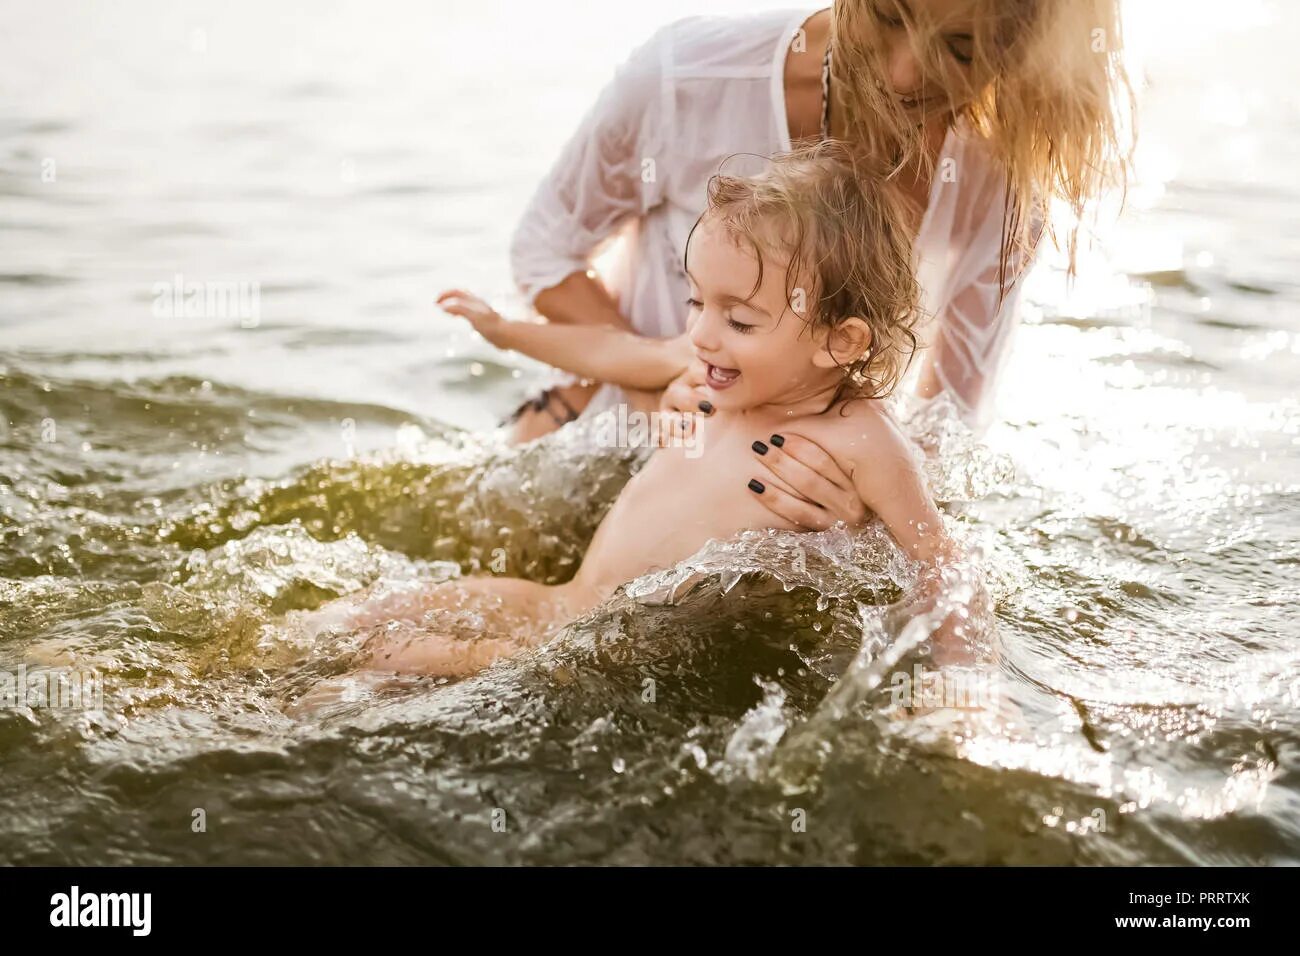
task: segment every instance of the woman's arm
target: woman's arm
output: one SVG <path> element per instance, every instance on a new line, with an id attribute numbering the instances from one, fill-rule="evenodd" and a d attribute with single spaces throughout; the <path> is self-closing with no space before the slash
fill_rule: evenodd
<path id="1" fill-rule="evenodd" d="M 1036 218 L 1030 231 L 1030 247 L 1013 249 L 1006 262 L 1004 295 L 1001 288 L 999 264 L 1003 227 L 1002 204 L 990 201 L 966 248 L 946 280 L 947 291 L 922 334 L 928 339 L 918 357 L 921 366 L 915 393 L 929 399 L 943 392 L 951 396 L 966 423 L 978 433 L 984 430 L 990 421 L 996 391 L 1020 320 L 1019 308 L 1024 280 L 1034 263 L 1043 228 L 1042 221 Z"/>
<path id="2" fill-rule="evenodd" d="M 594 256 L 624 222 L 640 216 L 661 200 L 654 176 L 645 176 L 646 160 L 653 164 L 662 140 L 662 45 L 670 40 L 666 26 L 633 52 L 602 91 L 536 189 L 513 234 L 510 247 L 511 268 L 516 284 L 537 311 L 555 323 L 630 328 L 610 294 L 590 269 Z M 518 411 L 513 436 L 516 442 L 530 441 L 550 431 L 561 419 L 524 406 Z M 585 407 L 591 396 L 590 386 L 575 384 L 547 391 L 546 402 L 557 400 L 567 409 Z"/>
<path id="3" fill-rule="evenodd" d="M 558 323 L 627 325 L 604 286 L 588 273 L 594 256 L 626 221 L 644 214 L 661 201 L 662 187 L 652 170 L 662 150 L 664 89 L 661 63 L 664 45 L 671 42 L 670 25 L 656 32 L 624 61 L 588 111 L 537 188 L 513 234 L 510 247 L 511 269 L 517 285 L 537 311 Z"/>
<path id="4" fill-rule="evenodd" d="M 631 330 L 628 321 L 618 310 L 614 300 L 601 282 L 588 272 L 573 272 L 557 285 L 541 290 L 534 298 L 534 309 L 549 320 L 556 323 L 578 325 L 604 325 Z"/>
<path id="5" fill-rule="evenodd" d="M 460 290 L 448 290 L 439 296 L 438 302 L 445 311 L 466 318 L 483 337 L 499 348 L 518 351 L 537 360 L 580 376 L 635 389 L 648 390 L 660 389 L 682 372 L 693 357 L 693 349 L 686 335 L 668 339 L 643 337 L 622 329 L 506 320 L 479 298 Z"/>

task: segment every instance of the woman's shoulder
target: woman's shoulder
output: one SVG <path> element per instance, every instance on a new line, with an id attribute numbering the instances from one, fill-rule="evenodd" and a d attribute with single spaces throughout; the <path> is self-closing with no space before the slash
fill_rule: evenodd
<path id="1" fill-rule="evenodd" d="M 653 36 L 654 45 L 667 55 L 669 68 L 676 77 L 704 76 L 718 78 L 741 75 L 737 70 L 752 70 L 751 76 L 771 71 L 776 60 L 777 45 L 786 43 L 800 25 L 817 10 L 816 6 L 728 14 L 701 14 L 682 17 L 659 28 Z"/>
<path id="2" fill-rule="evenodd" d="M 951 129 L 951 138 L 946 141 L 943 158 L 952 160 L 955 169 L 951 178 L 954 191 L 976 205 L 986 214 L 1001 216 L 1003 195 L 1008 183 L 1008 171 L 1004 160 L 994 141 L 985 133 L 976 128 L 966 116 L 960 116 L 954 122 Z"/>
<path id="3" fill-rule="evenodd" d="M 945 143 L 943 159 L 952 159 L 960 172 L 953 176 L 955 184 L 962 184 L 962 173 L 969 172 L 980 174 L 975 177 L 969 177 L 965 185 L 979 185 L 986 188 L 993 183 L 1001 184 L 1004 180 L 1006 171 L 993 142 L 985 133 L 978 129 L 964 116 L 959 116 L 952 124 L 949 137 Z"/>
<path id="4" fill-rule="evenodd" d="M 964 117 L 958 117 L 948 132 L 935 170 L 930 201 L 932 209 L 926 217 L 934 223 L 930 233 L 942 241 L 965 243 L 997 239 L 1001 234 L 1009 178 L 1007 169 L 993 141 Z"/>

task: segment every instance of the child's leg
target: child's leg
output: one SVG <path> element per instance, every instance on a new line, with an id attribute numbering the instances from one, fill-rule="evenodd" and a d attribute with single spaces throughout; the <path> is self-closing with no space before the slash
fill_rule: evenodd
<path id="1" fill-rule="evenodd" d="M 472 673 L 542 641 L 553 626 L 572 617 L 572 610 L 564 599 L 563 590 L 518 579 L 485 577 L 454 580 L 426 590 L 418 599 L 424 617 L 419 625 L 390 620 L 362 646 L 366 668 L 400 672 L 455 676 Z"/>
<path id="2" fill-rule="evenodd" d="M 313 638 L 328 630 L 348 632 L 394 621 L 418 622 L 430 610 L 444 605 L 440 604 L 441 589 L 458 582 L 405 582 L 393 583 L 378 581 L 360 590 L 330 601 L 311 611 L 290 611 L 286 616 L 286 622 L 305 637 Z"/>
<path id="3" fill-rule="evenodd" d="M 528 645 L 514 639 L 484 636 L 466 638 L 398 623 L 390 626 L 367 642 L 363 648 L 364 668 L 407 674 L 424 674 L 436 676 L 463 676 L 477 672 L 500 659 L 517 653 Z"/>

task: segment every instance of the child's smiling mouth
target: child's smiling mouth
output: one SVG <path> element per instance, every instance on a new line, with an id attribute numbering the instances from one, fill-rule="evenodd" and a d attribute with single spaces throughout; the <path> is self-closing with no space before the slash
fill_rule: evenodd
<path id="1" fill-rule="evenodd" d="M 716 390 L 721 390 L 729 387 L 737 381 L 741 374 L 740 370 L 720 367 L 706 362 L 706 374 L 705 379 L 708 386 Z"/>

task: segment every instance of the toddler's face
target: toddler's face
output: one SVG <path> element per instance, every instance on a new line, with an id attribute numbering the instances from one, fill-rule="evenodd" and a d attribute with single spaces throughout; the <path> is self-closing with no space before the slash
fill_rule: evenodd
<path id="1" fill-rule="evenodd" d="M 762 282 L 755 293 L 759 278 L 759 263 L 750 250 L 737 245 L 718 224 L 707 218 L 693 231 L 688 250 L 687 272 L 691 290 L 687 330 L 698 360 L 704 364 L 711 402 L 718 409 L 735 410 L 770 403 L 791 403 L 811 396 L 838 382 L 843 373 L 830 361 L 825 348 L 826 334 L 809 330 L 805 319 L 812 300 L 812 291 L 797 288 L 788 296 L 786 262 L 764 258 Z"/>

